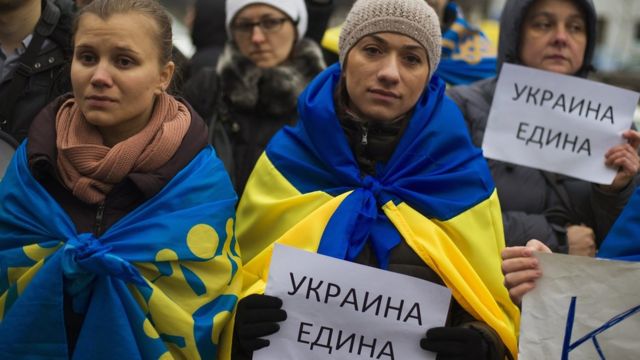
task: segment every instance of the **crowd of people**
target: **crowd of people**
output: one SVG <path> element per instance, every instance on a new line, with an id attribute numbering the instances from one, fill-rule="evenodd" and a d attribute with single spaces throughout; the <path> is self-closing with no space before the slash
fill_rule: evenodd
<path id="1" fill-rule="evenodd" d="M 343 260 L 423 279 L 447 287 L 452 295 L 445 325 L 427 329 L 415 346 L 444 359 L 514 359 L 518 357 L 519 304 L 543 274 L 533 254 L 537 251 L 636 260 L 640 252 L 630 237 L 640 222 L 628 203 L 637 203 L 640 133 L 629 128 L 601 161 L 617 172 L 611 185 L 601 185 L 538 169 L 484 158 L 481 148 L 500 69 L 505 62 L 584 79 L 593 70 L 597 17 L 592 0 L 507 0 L 502 13 L 498 48 L 466 20 L 455 0 L 356 0 L 338 32 L 325 32 L 334 5 L 333 0 L 195 0 L 188 13 L 196 55 L 187 60 L 172 45 L 171 17 L 157 0 L 0 0 L 0 358 L 12 359 L 45 358 L 123 358 L 252 359 L 255 351 L 271 345 L 267 337 L 278 332 L 288 313 L 280 298 L 264 294 L 275 244 L 282 244 Z"/>

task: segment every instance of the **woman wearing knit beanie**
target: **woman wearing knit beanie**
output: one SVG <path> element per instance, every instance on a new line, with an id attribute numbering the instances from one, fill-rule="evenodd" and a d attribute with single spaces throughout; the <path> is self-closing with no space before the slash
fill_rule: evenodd
<path id="1" fill-rule="evenodd" d="M 296 99 L 305 87 L 325 66 L 320 48 L 314 41 L 304 38 L 307 30 L 308 15 L 304 0 L 227 0 L 225 5 L 226 15 L 225 23 L 228 40 L 215 68 L 206 68 L 192 78 L 185 86 L 185 98 L 206 121 L 210 129 L 209 139 L 232 177 L 237 193 L 241 194 L 251 171 L 264 148 L 273 135 L 284 126 L 296 123 Z"/>
<path id="2" fill-rule="evenodd" d="M 509 298 L 500 269 L 500 254 L 504 241 L 497 195 L 487 166 L 479 149 L 472 145 L 457 107 L 444 95 L 445 83 L 433 73 L 439 63 L 441 37 L 437 14 L 424 0 L 358 0 L 349 12 L 340 37 L 340 60 L 315 78 L 298 99 L 299 118 L 297 126 L 285 128 L 274 136 L 252 173 L 237 211 L 237 236 L 245 266 L 244 294 L 251 294 L 239 302 L 235 318 L 233 347 L 237 358 L 251 358 L 252 352 L 270 344 L 263 337 L 277 331 L 287 314 L 280 298 L 263 295 L 274 243 L 280 243 L 341 259 L 409 275 L 447 286 L 453 294 L 446 326 L 424 330 L 424 335 L 415 339 L 416 346 L 438 354 L 438 359 L 502 359 L 517 355 L 516 335 L 519 313 Z"/>

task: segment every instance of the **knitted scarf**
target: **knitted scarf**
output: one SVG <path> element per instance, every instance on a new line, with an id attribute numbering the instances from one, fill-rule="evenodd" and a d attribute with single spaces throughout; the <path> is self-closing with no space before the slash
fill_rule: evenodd
<path id="1" fill-rule="evenodd" d="M 75 99 L 70 99 L 61 106 L 56 117 L 56 143 L 58 151 L 57 164 L 63 181 L 76 197 L 90 204 L 97 204 L 103 201 L 112 188 L 132 172 L 149 172 L 157 169 L 163 165 L 174 155 L 189 127 L 191 118 L 187 107 L 176 100 L 171 96 L 164 93 L 157 97 L 151 116 L 146 126 L 138 133 L 112 147 L 105 146 L 98 128 L 90 124 L 84 117 Z"/>

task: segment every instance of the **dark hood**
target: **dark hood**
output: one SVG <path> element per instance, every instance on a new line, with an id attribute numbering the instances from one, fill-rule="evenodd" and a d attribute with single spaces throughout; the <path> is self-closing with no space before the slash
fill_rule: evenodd
<path id="1" fill-rule="evenodd" d="M 508 0 L 503 9 L 500 21 L 500 31 L 498 49 L 498 61 L 497 70 L 499 74 L 503 62 L 517 64 L 521 64 L 519 56 L 519 48 L 521 36 L 521 26 L 526 12 L 535 0 Z M 575 75 L 585 78 L 592 69 L 592 64 L 594 52 L 596 36 L 596 15 L 594 5 L 592 0 L 573 0 L 574 3 L 583 8 L 586 14 L 587 30 L 587 44 L 582 68 Z"/>
<path id="2" fill-rule="evenodd" d="M 193 44 L 197 49 L 201 49 L 205 47 L 214 46 L 223 47 L 227 38 L 225 24 L 225 0 L 196 0 L 195 5 L 195 16 L 191 35 Z"/>

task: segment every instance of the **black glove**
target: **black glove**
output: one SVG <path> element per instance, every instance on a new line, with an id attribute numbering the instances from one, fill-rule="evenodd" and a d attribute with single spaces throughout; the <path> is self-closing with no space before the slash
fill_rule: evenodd
<path id="1" fill-rule="evenodd" d="M 286 312 L 282 308 L 282 300 L 276 297 L 265 295 L 254 294 L 241 299 L 238 303 L 236 311 L 232 348 L 232 359 L 237 360 L 252 359 L 253 352 L 269 345 L 269 340 L 260 338 L 277 332 L 280 327 L 277 323 L 285 320 L 287 316 Z"/>
<path id="2" fill-rule="evenodd" d="M 421 348 L 438 354 L 437 360 L 460 360 L 475 359 L 482 360 L 487 359 L 489 351 L 489 345 L 487 341 L 480 331 L 472 328 L 454 327 L 436 327 L 428 330 L 425 338 L 421 339 L 420 344 Z"/>

